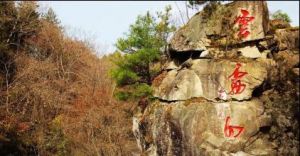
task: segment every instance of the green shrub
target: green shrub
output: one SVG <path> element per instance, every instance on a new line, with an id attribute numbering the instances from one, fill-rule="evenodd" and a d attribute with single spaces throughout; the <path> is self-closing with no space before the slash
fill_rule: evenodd
<path id="1" fill-rule="evenodd" d="M 282 12 L 281 10 L 278 10 L 272 14 L 271 17 L 273 19 L 279 19 L 289 23 L 291 22 L 291 20 L 287 13 Z"/>
<path id="2" fill-rule="evenodd" d="M 114 95 L 116 99 L 121 100 L 119 101 L 124 101 L 128 100 L 131 96 L 131 93 L 122 91 L 117 91 Z"/>
<path id="3" fill-rule="evenodd" d="M 133 93 L 133 97 L 138 98 L 146 96 L 148 97 L 152 95 L 152 90 L 151 86 L 148 85 L 144 83 L 142 84 L 137 85 L 136 84 L 135 89 Z"/>
<path id="4" fill-rule="evenodd" d="M 125 87 L 127 88 L 125 89 L 115 91 L 114 95 L 116 99 L 123 101 L 132 100 L 137 99 L 143 97 L 149 97 L 151 98 L 153 92 L 151 86 L 147 85 L 149 84 L 141 83 L 142 84 L 138 83 Z"/>
<path id="5" fill-rule="evenodd" d="M 120 86 L 124 85 L 129 84 L 137 80 L 138 78 L 137 74 L 132 71 L 124 69 L 125 68 L 117 68 L 119 69 L 111 70 L 111 74 L 112 78 L 116 81 L 117 85 Z"/>

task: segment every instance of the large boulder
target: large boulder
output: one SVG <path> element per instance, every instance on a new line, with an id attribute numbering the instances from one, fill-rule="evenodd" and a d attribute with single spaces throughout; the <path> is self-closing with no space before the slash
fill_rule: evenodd
<path id="1" fill-rule="evenodd" d="M 211 156 L 249 156 L 286 155 L 299 156 L 299 124 L 297 119 L 299 115 L 299 28 L 294 28 L 281 26 L 277 27 L 271 25 L 274 29 L 268 32 L 268 14 L 266 2 L 260 1 L 236 1 L 225 5 L 210 5 L 196 15 L 183 27 L 176 32 L 171 40 L 170 47 L 171 60 L 164 68 L 161 74 L 153 80 L 152 85 L 154 92 L 155 102 L 147 105 L 146 109 L 142 108 L 138 109 L 133 118 L 133 131 L 143 155 L 162 155 L 171 156 L 175 155 L 190 156 L 206 155 Z M 248 36 L 244 31 L 239 35 L 241 26 L 239 22 L 247 25 Z M 248 18 L 242 19 L 241 13 Z M 235 23 L 237 19 L 242 21 Z"/>
<path id="2" fill-rule="evenodd" d="M 239 100 L 249 99 L 252 97 L 253 91 L 261 85 L 267 78 L 269 69 L 276 65 L 272 60 L 268 59 L 254 61 L 240 62 L 225 60 L 201 59 L 196 59 L 192 61 L 192 66 L 187 69 L 185 68 L 181 70 L 172 70 L 168 72 L 160 84 L 156 87 L 154 87 L 154 96 L 155 96 L 162 100 L 170 101 L 187 100 L 194 97 L 203 97 L 210 100 L 214 100 L 220 97 L 220 92 L 224 92 L 225 96 L 227 96 L 226 100 L 231 98 Z M 245 75 L 238 78 L 238 76 L 235 78 L 241 80 L 240 82 L 236 82 L 233 74 L 238 64 L 242 65 L 240 66 L 237 72 L 247 72 Z M 233 87 L 234 83 L 237 85 Z M 233 89 L 240 89 L 236 90 Z"/>
<path id="3" fill-rule="evenodd" d="M 139 141 L 147 142 L 147 146 L 140 145 L 141 150 L 146 152 L 150 155 L 164 155 L 168 156 L 177 155 L 195 156 L 202 155 L 209 155 L 215 153 L 219 155 L 222 153 L 236 153 L 248 146 L 257 139 L 258 133 L 261 127 L 266 127 L 270 126 L 271 122 L 270 116 L 265 114 L 263 105 L 259 100 L 255 99 L 245 102 L 235 102 L 211 103 L 200 98 L 182 102 L 174 102 L 170 104 L 162 102 L 157 102 L 147 108 L 145 112 L 148 116 L 147 120 L 137 123 L 139 120 L 134 119 L 134 132 Z M 259 148 L 255 147 L 255 149 L 248 149 L 249 154 L 254 154 L 252 150 L 262 150 L 268 155 L 274 154 L 272 147 L 268 142 L 262 140 Z M 229 127 L 232 126 L 240 126 L 241 132 L 236 128 Z M 143 131 L 148 131 L 148 136 L 143 135 Z"/>
<path id="4" fill-rule="evenodd" d="M 265 1 L 237 1 L 224 5 L 213 5 L 202 11 L 193 16 L 185 26 L 179 29 L 173 37 L 170 42 L 170 49 L 177 52 L 192 51 L 201 51 L 206 50 L 207 47 L 212 45 L 215 39 L 227 37 L 226 38 L 231 40 L 226 42 L 238 43 L 262 39 L 265 37 L 268 30 L 269 20 L 268 10 L 267 5 Z M 241 31 L 241 27 L 246 30 Z"/>

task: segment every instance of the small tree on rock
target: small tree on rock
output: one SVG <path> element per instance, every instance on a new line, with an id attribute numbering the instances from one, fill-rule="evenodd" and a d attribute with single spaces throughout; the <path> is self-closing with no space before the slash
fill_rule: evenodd
<path id="1" fill-rule="evenodd" d="M 116 80 L 119 91 L 117 91 L 116 95 L 123 98 L 118 98 L 124 100 L 133 97 L 142 97 L 151 95 L 151 83 L 154 76 L 156 76 L 159 71 L 159 69 L 152 68 L 154 64 L 159 62 L 162 55 L 167 55 L 167 40 L 171 32 L 175 31 L 175 26 L 170 23 L 169 19 L 171 7 L 166 7 L 164 14 L 160 12 L 157 15 L 159 20 L 158 20 L 148 12 L 144 15 L 139 15 L 136 20 L 134 24 L 130 25 L 129 33 L 123 38 L 118 39 L 116 44 L 117 48 L 124 54 L 117 52 L 113 58 L 113 61 L 116 66 L 111 72 L 112 77 Z"/>

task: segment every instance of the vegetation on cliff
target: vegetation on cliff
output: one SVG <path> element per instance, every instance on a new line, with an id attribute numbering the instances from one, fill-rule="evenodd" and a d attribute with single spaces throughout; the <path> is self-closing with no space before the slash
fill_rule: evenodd
<path id="1" fill-rule="evenodd" d="M 147 96 L 151 96 L 152 91 L 150 86 L 154 77 L 158 75 L 158 74 L 161 69 L 162 63 L 169 57 L 167 51 L 167 41 L 173 31 L 175 31 L 175 27 L 170 20 L 170 15 L 171 7 L 167 6 L 164 12 L 158 12 L 156 17 L 152 16 L 148 11 L 145 15 L 138 16 L 134 24 L 131 25 L 128 33 L 125 38 L 121 38 L 117 40 L 116 46 L 124 55 L 117 51 L 114 55 L 113 61 L 116 66 L 111 72 L 113 79 L 116 80 L 118 87 L 118 91 L 116 91 L 116 97 L 121 100 L 126 100 L 132 98 L 138 98 Z"/>
<path id="2" fill-rule="evenodd" d="M 272 14 L 271 17 L 272 19 L 276 19 L 283 20 L 283 21 L 288 23 L 292 22 L 290 18 L 287 13 L 282 12 L 281 10 L 278 10 Z"/>

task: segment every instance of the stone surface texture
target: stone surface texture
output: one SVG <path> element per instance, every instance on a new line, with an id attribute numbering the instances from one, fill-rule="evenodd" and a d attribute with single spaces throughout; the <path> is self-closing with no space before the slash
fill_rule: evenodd
<path id="1" fill-rule="evenodd" d="M 216 5 L 214 11 L 210 13 L 202 11 L 193 16 L 188 23 L 176 32 L 170 42 L 170 52 L 175 54 L 167 64 L 161 73 L 154 79 L 152 84 L 155 100 L 144 109 L 138 109 L 133 118 L 133 131 L 142 155 L 157 156 L 260 156 L 286 155 L 299 156 L 299 124 L 297 118 L 300 118 L 299 105 L 299 28 L 286 27 L 280 26 L 274 30 L 269 30 L 268 11 L 266 1 L 236 1 L 225 5 Z M 249 11 L 249 16 L 253 16 L 254 20 L 248 24 L 248 28 L 250 33 L 247 38 L 239 39 L 237 35 L 239 30 L 233 21 L 240 15 L 241 9 Z M 230 40 L 226 46 L 219 44 L 223 39 Z"/>
<path id="2" fill-rule="evenodd" d="M 237 43 L 242 42 L 256 40 L 264 38 L 269 28 L 267 23 L 269 22 L 267 5 L 265 1 L 257 1 L 253 2 L 247 1 L 238 1 L 225 5 L 218 5 L 215 7 L 215 11 L 211 12 L 207 11 L 203 11 L 196 14 L 192 17 L 186 25 L 179 29 L 173 37 L 170 42 L 170 49 L 179 52 L 192 51 L 202 51 L 207 49 L 212 44 L 211 36 L 223 37 L 227 36 L 232 38 L 230 39 Z M 246 38 L 241 39 L 238 35 L 239 27 L 237 22 L 235 23 L 237 17 L 241 16 L 241 9 L 245 9 L 249 11 L 249 15 L 246 17 L 254 17 L 253 21 L 249 22 L 247 28 L 250 33 Z"/>

